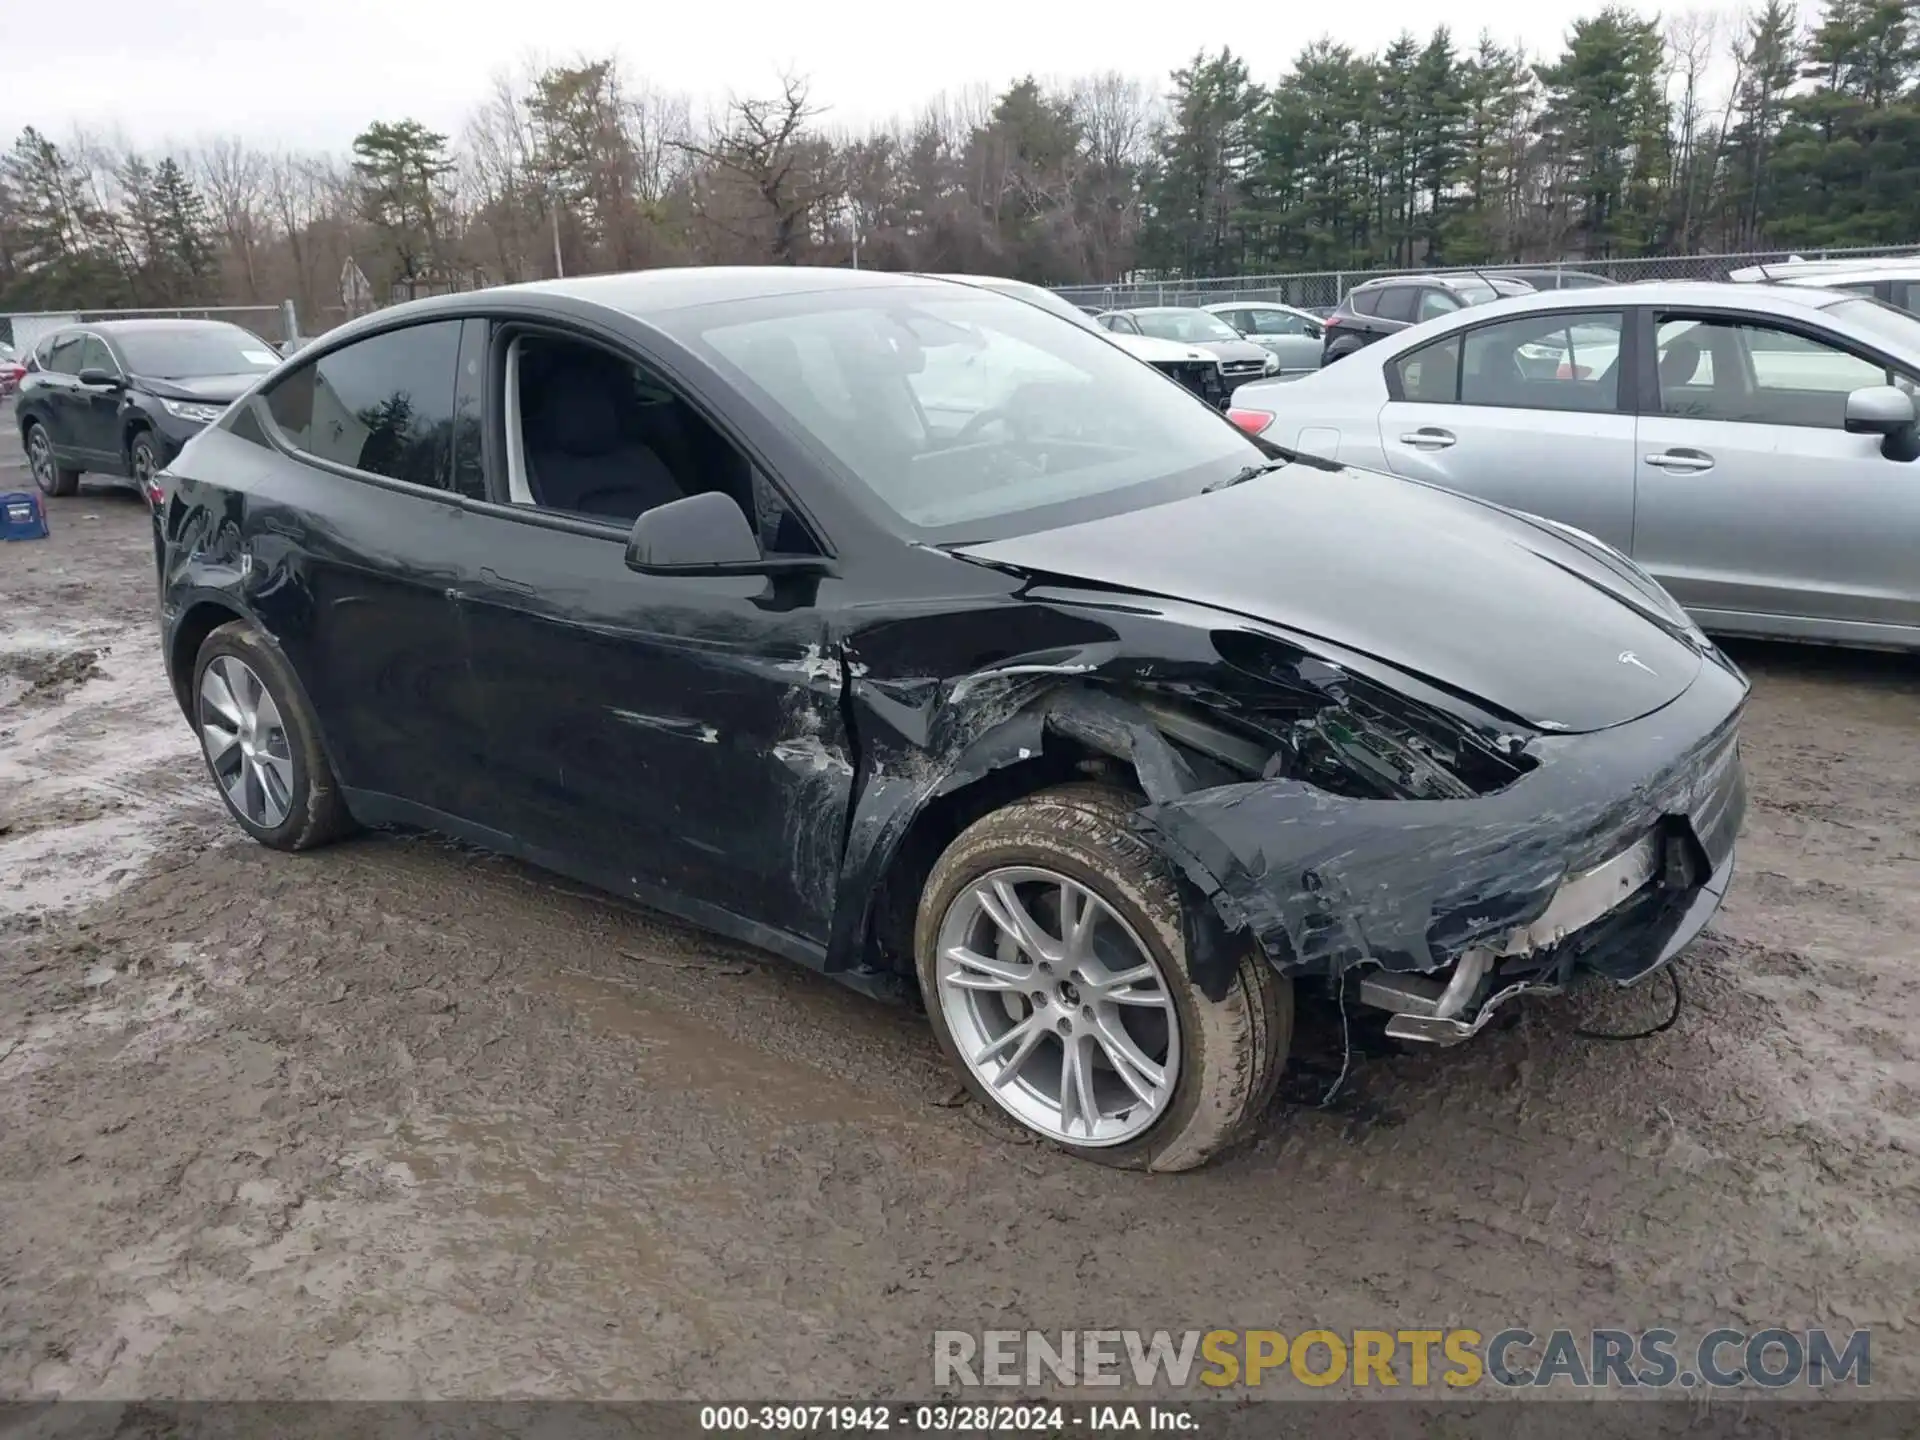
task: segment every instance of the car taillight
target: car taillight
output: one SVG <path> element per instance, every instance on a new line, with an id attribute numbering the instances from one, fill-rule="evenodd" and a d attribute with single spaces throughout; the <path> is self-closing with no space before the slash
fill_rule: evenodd
<path id="1" fill-rule="evenodd" d="M 1342 323 L 1341 317 L 1336 314 L 1330 314 L 1323 322 L 1324 328 L 1332 328 Z"/>
<path id="2" fill-rule="evenodd" d="M 165 500 L 165 490 L 157 473 L 148 477 L 144 483 L 144 493 L 150 505 L 156 509 L 160 508 Z"/>
<path id="3" fill-rule="evenodd" d="M 1563 360 L 1556 369 L 1556 378 L 1563 380 L 1574 379 L 1583 380 L 1591 378 L 1592 373 L 1591 367 L 1583 365 L 1575 365 Z"/>
<path id="4" fill-rule="evenodd" d="M 1273 412 L 1241 407 L 1229 407 L 1226 412 L 1227 416 L 1231 421 L 1249 434 L 1260 435 L 1275 419 Z"/>

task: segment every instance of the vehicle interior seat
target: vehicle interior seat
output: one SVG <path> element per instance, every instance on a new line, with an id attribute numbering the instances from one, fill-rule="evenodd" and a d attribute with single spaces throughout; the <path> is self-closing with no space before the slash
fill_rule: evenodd
<path id="1" fill-rule="evenodd" d="M 1659 359 L 1659 382 L 1663 392 L 1684 387 L 1693 383 L 1704 349 L 1698 341 L 1689 336 L 1682 336 L 1670 343 Z"/>
<path id="2" fill-rule="evenodd" d="M 523 385 L 523 418 L 528 484 L 537 503 L 547 508 L 627 520 L 686 495 L 667 460 L 647 441 L 627 433 L 622 411 L 632 409 L 631 384 L 620 362 L 575 350 L 539 372 L 531 385 Z"/>

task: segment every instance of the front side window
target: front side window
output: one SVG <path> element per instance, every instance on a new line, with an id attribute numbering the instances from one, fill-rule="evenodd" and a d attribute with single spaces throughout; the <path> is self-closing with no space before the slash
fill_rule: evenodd
<path id="1" fill-rule="evenodd" d="M 669 319 L 680 338 L 734 379 L 747 398 L 780 414 L 915 535 L 937 543 L 989 539 L 1177 498 L 1268 456 L 1215 411 L 1107 343 L 1005 298 L 901 288 L 823 296 L 770 298 L 684 312 Z"/>
<path id="2" fill-rule="evenodd" d="M 120 369 L 108 347 L 98 336 L 87 335 L 82 341 L 78 356 L 77 371 L 96 369 L 118 374 Z"/>
<path id="3" fill-rule="evenodd" d="M 1599 412 L 1617 409 L 1623 316 L 1618 313 L 1578 313 L 1552 312 L 1477 327 L 1466 334 L 1463 352 L 1460 397 L 1463 404 L 1561 411 Z"/>
<path id="4" fill-rule="evenodd" d="M 1662 317 L 1656 331 L 1657 367 L 1661 412 L 1674 417 L 1843 430 L 1846 396 L 1853 390 L 1896 383 L 1899 377 L 1874 361 L 1833 344 L 1769 325 L 1717 319 Z"/>
<path id="5" fill-rule="evenodd" d="M 522 475 L 512 499 L 541 508 L 627 526 L 648 510 L 697 494 L 716 491 L 732 497 L 757 531 L 763 550 L 770 554 L 813 555 L 819 549 L 783 495 L 713 423 L 647 368 L 597 345 L 557 335 L 524 334 L 511 347 L 517 413 L 508 419 L 517 428 Z M 854 398 L 836 387 L 831 352 L 801 356 L 807 377 L 818 384 L 817 399 L 834 413 L 853 418 Z M 1036 310 L 1037 320 L 1060 329 L 1057 321 Z"/>
<path id="6" fill-rule="evenodd" d="M 454 394 L 462 323 L 456 319 L 385 332 L 348 345 L 292 372 L 272 387 L 265 399 L 275 424 L 294 448 L 320 459 L 424 487 L 444 490 L 449 488 L 455 423 Z"/>

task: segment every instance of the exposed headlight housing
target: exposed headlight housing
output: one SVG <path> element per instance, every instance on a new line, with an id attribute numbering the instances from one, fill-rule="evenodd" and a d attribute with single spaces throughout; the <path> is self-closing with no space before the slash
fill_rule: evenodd
<path id="1" fill-rule="evenodd" d="M 1281 367 L 1278 355 L 1268 351 L 1263 362 L 1263 375 L 1273 375 L 1279 373 Z"/>
<path id="2" fill-rule="evenodd" d="M 226 409 L 226 405 L 161 398 L 160 403 L 170 416 L 193 423 L 209 424 L 219 419 Z"/>

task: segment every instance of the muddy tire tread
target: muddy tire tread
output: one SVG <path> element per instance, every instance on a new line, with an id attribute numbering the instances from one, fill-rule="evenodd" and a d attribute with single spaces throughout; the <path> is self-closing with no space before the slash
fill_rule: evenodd
<path id="1" fill-rule="evenodd" d="M 960 1061 L 938 1017 L 939 1003 L 932 974 L 933 944 L 943 912 L 965 876 L 1026 856 L 1034 862 L 1076 861 L 1117 893 L 1136 928 L 1151 931 L 1172 984 L 1186 993 L 1181 1010 L 1183 1066 L 1198 1064 L 1209 1073 L 1183 1076 L 1173 1107 L 1146 1135 L 1127 1145 L 1108 1147 L 1059 1146 L 1077 1156 L 1112 1166 L 1162 1172 L 1193 1169 L 1225 1153 L 1250 1135 L 1275 1093 L 1291 1036 L 1293 991 L 1254 948 L 1241 957 L 1224 1000 L 1212 1003 L 1188 981 L 1179 892 L 1164 862 L 1131 826 L 1131 814 L 1143 802 L 1139 796 L 1111 785 L 1083 782 L 1041 791 L 1011 803 L 968 826 L 937 861 L 924 888 L 916 928 L 916 958 L 922 989 L 940 1043 L 980 1103 L 997 1108 Z"/>
<path id="2" fill-rule="evenodd" d="M 287 851 L 300 851 L 318 847 L 350 834 L 356 828 L 318 737 L 318 726 L 283 655 L 250 621 L 237 619 L 218 626 L 208 634 L 197 653 L 192 674 L 192 694 L 197 698 L 202 673 L 213 658 L 222 652 L 238 652 L 269 684 L 301 766 L 302 794 L 297 794 L 290 815 L 278 834 L 269 837 L 248 829 L 261 843 Z"/>

